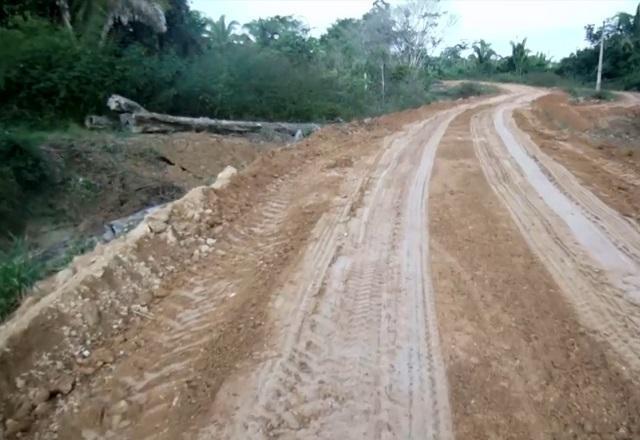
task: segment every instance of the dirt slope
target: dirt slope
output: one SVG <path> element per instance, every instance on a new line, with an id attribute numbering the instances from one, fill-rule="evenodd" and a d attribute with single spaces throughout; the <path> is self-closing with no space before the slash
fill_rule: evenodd
<path id="1" fill-rule="evenodd" d="M 503 95 L 436 105 L 388 116 L 372 122 L 323 129 L 294 149 L 268 152 L 222 188 L 200 187 L 145 223 L 130 235 L 78 260 L 71 272 L 43 287 L 41 300 L 0 330 L 0 409 L 7 437 L 82 439 L 407 438 L 449 439 L 540 438 L 637 438 L 640 434 L 638 372 L 640 231 L 557 161 L 516 125 L 512 114 L 548 92 L 521 86 L 509 86 Z"/>

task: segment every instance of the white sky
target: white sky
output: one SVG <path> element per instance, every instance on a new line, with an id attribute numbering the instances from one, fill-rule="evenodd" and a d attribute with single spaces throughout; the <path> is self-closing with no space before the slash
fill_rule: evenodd
<path id="1" fill-rule="evenodd" d="M 603 19 L 622 11 L 634 14 L 638 0 L 442 0 L 443 9 L 457 17 L 457 23 L 446 32 L 445 45 L 451 45 L 463 40 L 473 41 L 482 38 L 492 43 L 495 50 L 502 55 L 507 55 L 510 51 L 509 41 L 527 37 L 528 46 L 535 52 L 542 52 L 553 57 L 556 61 L 584 45 L 584 25 L 592 23 L 600 23 Z M 359 18 L 372 6 L 373 0 L 192 0 L 192 7 L 213 18 L 225 14 L 228 20 L 235 20 L 243 24 L 257 18 L 278 15 L 293 15 L 307 23 L 311 27 L 313 35 L 318 36 L 332 23 L 340 18 Z M 391 0 L 390 4 L 397 4 L 402 0 Z"/>

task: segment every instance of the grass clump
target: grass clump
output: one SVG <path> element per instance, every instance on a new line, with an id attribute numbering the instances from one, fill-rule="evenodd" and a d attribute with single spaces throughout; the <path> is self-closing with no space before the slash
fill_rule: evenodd
<path id="1" fill-rule="evenodd" d="M 578 101 L 592 100 L 599 101 L 613 101 L 617 99 L 617 96 L 612 92 L 605 90 L 596 91 L 592 89 L 575 87 L 571 87 L 564 90 L 575 100 Z"/>
<path id="2" fill-rule="evenodd" d="M 25 241 L 21 239 L 15 238 L 7 250 L 0 250 L 0 320 L 4 319 L 12 312 L 16 309 L 19 304 L 20 299 L 31 286 L 42 277 L 43 269 L 42 265 L 35 259 L 31 255 Z"/>

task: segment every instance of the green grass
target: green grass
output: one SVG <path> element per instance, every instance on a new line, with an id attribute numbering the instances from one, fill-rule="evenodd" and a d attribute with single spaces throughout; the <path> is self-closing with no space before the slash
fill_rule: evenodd
<path id="1" fill-rule="evenodd" d="M 30 287 L 43 276 L 43 267 L 30 255 L 28 247 L 24 240 L 15 237 L 8 249 L 4 251 L 0 251 L 0 320 L 4 319 L 18 307 L 21 298 Z"/>
<path id="2" fill-rule="evenodd" d="M 598 92 L 592 89 L 576 87 L 565 88 L 565 90 L 574 100 L 581 101 L 585 100 L 608 101 L 613 101 L 617 99 L 617 97 L 614 93 L 607 90 L 602 90 Z"/>

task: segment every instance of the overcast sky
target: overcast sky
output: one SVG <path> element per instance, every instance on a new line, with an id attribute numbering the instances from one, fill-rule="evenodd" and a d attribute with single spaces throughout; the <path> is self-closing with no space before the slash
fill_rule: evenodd
<path id="1" fill-rule="evenodd" d="M 527 37 L 529 47 L 536 52 L 540 51 L 553 57 L 556 61 L 584 45 L 584 24 L 597 23 L 618 12 L 634 13 L 639 0 L 443 0 L 442 5 L 445 10 L 457 17 L 457 23 L 450 28 L 446 34 L 445 45 L 451 45 L 463 40 L 472 41 L 482 38 L 492 43 L 496 51 L 502 55 L 509 54 L 509 41 Z M 213 18 L 224 14 L 230 19 L 245 23 L 257 18 L 278 15 L 293 15 L 307 23 L 315 36 L 319 36 L 328 26 L 339 18 L 360 17 L 371 7 L 372 1 L 365 0 L 192 0 L 192 7 Z M 402 0 L 391 0 L 390 4 L 397 4 Z"/>

